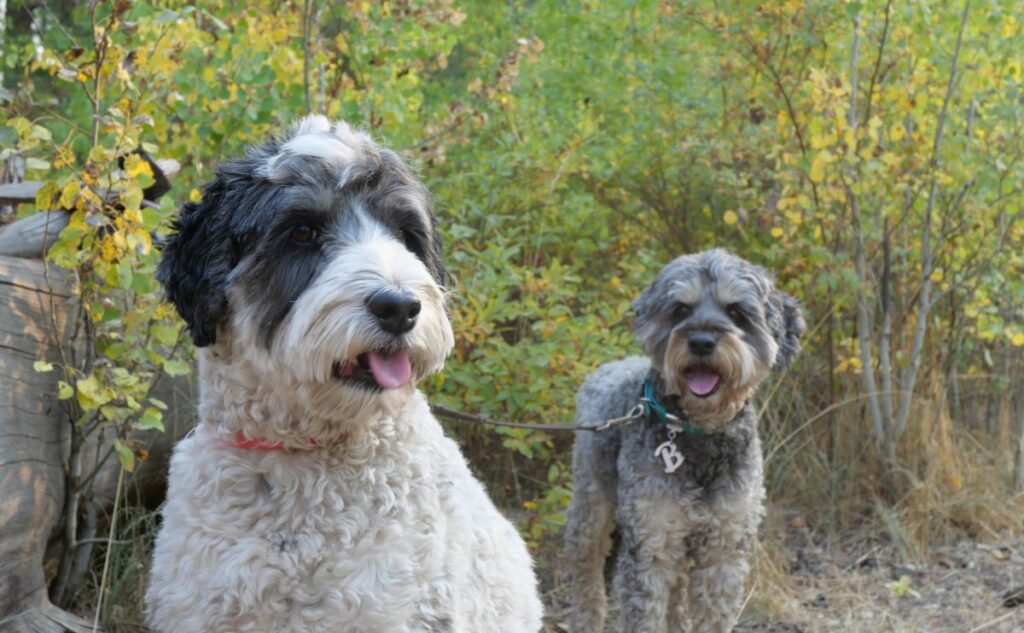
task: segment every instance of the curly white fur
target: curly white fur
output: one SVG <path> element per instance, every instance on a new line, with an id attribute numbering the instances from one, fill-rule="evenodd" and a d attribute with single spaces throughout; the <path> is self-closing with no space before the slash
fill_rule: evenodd
<path id="1" fill-rule="evenodd" d="M 234 448 L 221 425 L 206 423 L 177 447 L 171 465 L 170 486 L 147 595 L 150 627 L 161 632 L 303 631 L 416 632 L 538 631 L 542 612 L 527 550 L 513 526 L 497 512 L 481 486 L 472 476 L 455 443 L 444 436 L 422 396 L 416 393 L 392 415 L 383 414 L 351 435 L 340 450 L 258 451 Z"/>

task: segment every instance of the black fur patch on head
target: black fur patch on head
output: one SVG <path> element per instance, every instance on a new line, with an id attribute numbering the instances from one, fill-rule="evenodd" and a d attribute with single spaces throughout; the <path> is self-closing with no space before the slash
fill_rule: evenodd
<path id="1" fill-rule="evenodd" d="M 228 302 L 226 294 L 228 276 L 259 231 L 257 218 L 249 217 L 238 209 L 250 209 L 263 199 L 273 196 L 275 188 L 254 178 L 255 161 L 251 158 L 222 163 L 214 180 L 204 187 L 201 201 L 185 203 L 172 227 L 175 232 L 167 239 L 157 273 L 157 278 L 164 287 L 167 297 L 176 307 L 187 326 L 196 346 L 203 347 L 215 342 L 218 328 L 227 317 Z"/>

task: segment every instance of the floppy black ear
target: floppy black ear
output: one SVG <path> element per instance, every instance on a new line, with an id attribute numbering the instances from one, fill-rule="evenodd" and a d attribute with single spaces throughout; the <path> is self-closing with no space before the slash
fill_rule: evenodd
<path id="1" fill-rule="evenodd" d="M 227 315 L 226 282 L 232 268 L 233 248 L 227 221 L 220 209 L 223 198 L 225 182 L 219 177 L 205 188 L 201 202 L 184 204 L 173 227 L 177 231 L 167 239 L 157 271 L 157 279 L 163 286 L 167 296 L 187 325 L 195 345 L 201 347 L 215 343 L 218 326 Z"/>
<path id="2" fill-rule="evenodd" d="M 778 344 L 778 351 L 773 369 L 781 369 L 789 366 L 800 352 L 801 348 L 800 339 L 806 329 L 802 308 L 797 300 L 793 297 L 780 291 L 774 291 L 770 302 L 772 309 L 775 313 L 772 318 L 773 324 L 773 333 Z"/>

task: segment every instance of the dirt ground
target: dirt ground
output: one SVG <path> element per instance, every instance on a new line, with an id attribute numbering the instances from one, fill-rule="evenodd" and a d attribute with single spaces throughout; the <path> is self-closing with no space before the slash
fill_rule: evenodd
<path id="1" fill-rule="evenodd" d="M 797 530 L 778 536 L 760 548 L 748 586 L 750 591 L 736 633 L 1024 633 L 1024 538 L 979 543 L 966 540 L 951 546 L 933 548 L 925 561 L 912 563 L 888 546 L 866 542 L 827 548 L 803 531 Z M 564 566 L 555 561 L 540 568 L 548 613 L 546 633 L 566 632 L 567 587 Z M 613 604 L 608 630 L 614 630 L 615 613 Z"/>

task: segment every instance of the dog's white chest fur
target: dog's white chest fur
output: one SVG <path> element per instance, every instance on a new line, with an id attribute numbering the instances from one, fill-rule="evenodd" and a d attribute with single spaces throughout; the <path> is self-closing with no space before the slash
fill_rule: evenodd
<path id="1" fill-rule="evenodd" d="M 326 451 L 257 451 L 234 448 L 207 425 L 177 447 L 172 463 L 169 495 L 156 551 L 149 598 L 152 623 L 163 631 L 537 631 L 541 617 L 528 555 L 513 527 L 499 514 L 471 474 L 455 444 L 446 439 L 418 396 L 401 420 L 383 419 L 334 455 Z"/>

